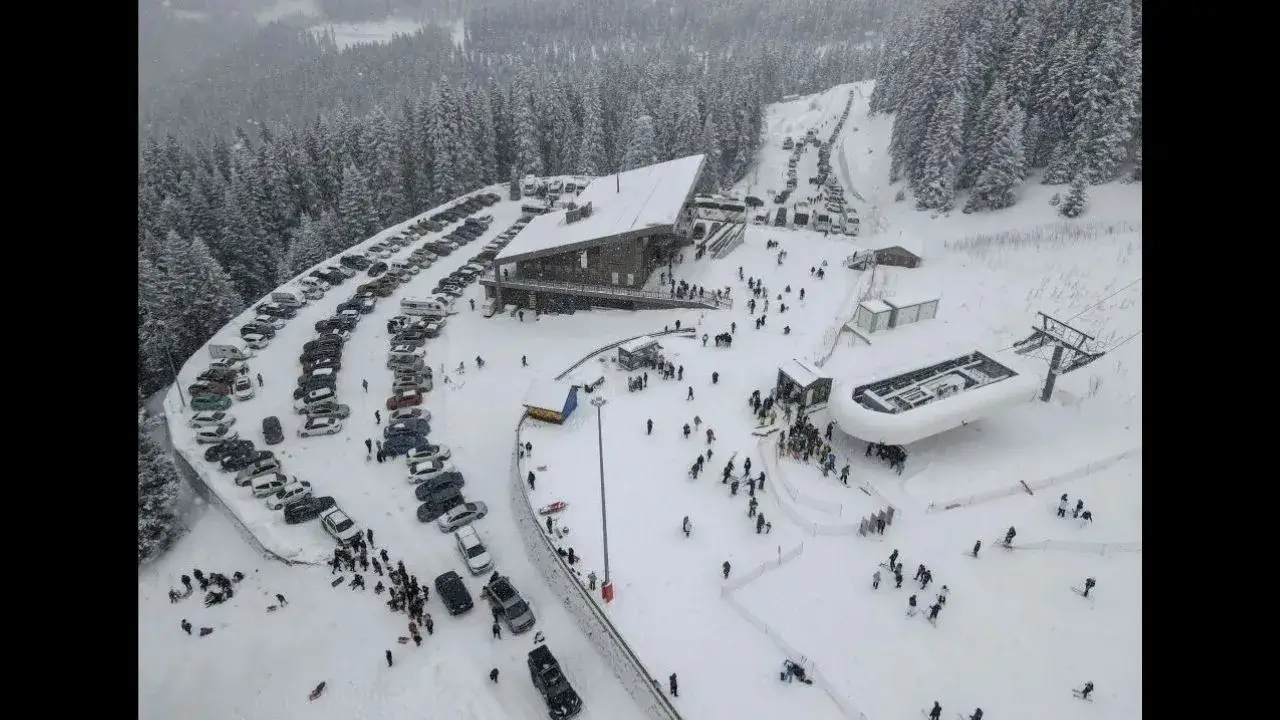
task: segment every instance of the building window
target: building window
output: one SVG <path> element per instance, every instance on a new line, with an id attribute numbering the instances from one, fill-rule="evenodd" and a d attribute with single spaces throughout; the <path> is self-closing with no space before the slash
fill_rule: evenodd
<path id="1" fill-rule="evenodd" d="M 612 284 L 617 285 L 619 284 L 619 272 L 612 272 L 611 276 L 612 278 Z"/>
<path id="2" fill-rule="evenodd" d="M 634 285 L 634 274 L 628 273 L 626 276 L 626 283 L 629 287 Z"/>

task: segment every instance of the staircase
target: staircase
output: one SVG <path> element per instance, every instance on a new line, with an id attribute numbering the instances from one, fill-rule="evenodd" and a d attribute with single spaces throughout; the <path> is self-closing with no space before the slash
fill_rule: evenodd
<path id="1" fill-rule="evenodd" d="M 718 259 L 724 258 L 744 242 L 746 226 L 744 223 L 726 223 L 720 229 L 718 233 L 709 243 L 708 252 L 713 258 Z"/>

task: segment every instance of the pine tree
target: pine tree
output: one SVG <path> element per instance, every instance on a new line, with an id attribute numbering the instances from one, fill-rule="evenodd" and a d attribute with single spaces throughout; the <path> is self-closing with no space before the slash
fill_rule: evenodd
<path id="1" fill-rule="evenodd" d="M 534 113 L 530 99 L 527 95 L 513 91 L 512 100 L 514 107 L 515 163 L 518 172 L 523 175 L 528 174 L 540 176 L 544 173 L 537 119 Z"/>
<path id="2" fill-rule="evenodd" d="M 699 113 L 697 97 L 692 91 L 686 89 L 681 95 L 677 107 L 672 131 L 673 139 L 672 158 L 679 158 L 702 153 L 702 136 L 703 124 Z"/>
<path id="3" fill-rule="evenodd" d="M 337 243 L 337 247 L 330 247 L 331 254 L 347 249 L 353 244 L 363 241 L 381 229 L 378 216 L 368 184 L 363 173 L 355 165 L 348 165 L 342 171 L 342 192 L 338 215 L 339 221 L 337 236 L 331 239 Z"/>
<path id="4" fill-rule="evenodd" d="M 965 112 L 964 96 L 959 92 L 954 92 L 948 102 L 939 106 L 934 118 L 925 147 L 926 159 L 920 175 L 912 177 L 914 193 L 917 199 L 917 208 L 949 211 L 954 206 L 956 173 L 962 153 L 962 124 Z"/>
<path id="5" fill-rule="evenodd" d="M 1088 183 L 1086 179 L 1087 173 L 1082 170 L 1075 173 L 1071 181 L 1069 190 L 1058 209 L 1059 214 L 1068 218 L 1075 218 L 1079 216 L 1086 210 L 1088 203 Z"/>
<path id="6" fill-rule="evenodd" d="M 991 87 L 983 99 L 963 156 L 963 165 L 956 182 L 957 189 L 966 189 L 972 187 L 991 161 L 990 155 L 992 147 L 1003 131 L 1006 111 L 1006 87 L 1003 80 L 997 80 Z"/>
<path id="7" fill-rule="evenodd" d="M 701 137 L 701 152 L 706 156 L 697 188 L 699 192 L 707 193 L 718 191 L 721 183 L 722 156 L 718 130 L 713 114 L 708 113 L 702 128 Z"/>
<path id="8" fill-rule="evenodd" d="M 193 238 L 188 244 L 188 260 L 191 276 L 194 282 L 193 295 L 184 307 L 183 317 L 188 326 L 197 329 L 200 333 L 201 343 L 212 337 L 245 308 L 244 300 L 236 291 L 226 271 L 219 265 L 200 238 Z"/>
<path id="9" fill-rule="evenodd" d="M 278 282 L 284 284 L 305 270 L 317 264 L 332 254 L 320 234 L 317 225 L 308 214 L 302 214 L 299 225 L 290 231 L 290 242 L 281 261 Z"/>
<path id="10" fill-rule="evenodd" d="M 140 424 L 138 431 L 138 564 L 156 559 L 167 550 L 182 532 L 176 513 L 176 505 L 180 491 L 178 473 L 171 457 L 163 451 L 148 437 Z"/>
<path id="11" fill-rule="evenodd" d="M 1022 136 L 1022 129 L 1025 122 L 1025 114 L 1018 105 L 1006 105 L 998 114 L 998 123 L 994 130 L 994 142 L 988 151 L 988 163 L 978 178 L 963 212 L 967 213 L 980 210 L 996 210 L 1012 206 L 1016 201 L 1015 189 L 1022 182 L 1025 171 L 1025 153 Z"/>
<path id="12" fill-rule="evenodd" d="M 608 166 L 604 145 L 604 128 L 600 97 L 594 73 L 589 77 L 583 90 L 582 101 L 582 125 L 579 150 L 577 154 L 577 172 L 594 177 L 603 174 Z"/>
<path id="13" fill-rule="evenodd" d="M 657 160 L 656 142 L 652 119 L 649 115 L 642 115 L 633 121 L 629 142 L 621 164 L 624 171 L 655 164 Z"/>

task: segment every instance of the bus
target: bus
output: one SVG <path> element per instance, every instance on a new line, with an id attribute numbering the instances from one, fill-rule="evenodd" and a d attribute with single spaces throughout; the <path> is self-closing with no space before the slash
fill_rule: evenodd
<path id="1" fill-rule="evenodd" d="M 701 195 L 694 198 L 692 204 L 693 216 L 697 219 L 718 222 L 726 222 L 745 223 L 747 219 L 747 206 L 744 201 L 722 196 L 715 196 Z"/>

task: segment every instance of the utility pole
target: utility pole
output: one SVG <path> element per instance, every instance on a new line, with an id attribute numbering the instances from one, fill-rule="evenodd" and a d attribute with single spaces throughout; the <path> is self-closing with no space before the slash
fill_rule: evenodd
<path id="1" fill-rule="evenodd" d="M 602 426 L 602 419 L 601 408 L 608 402 L 602 397 L 597 395 L 591 399 L 591 403 L 597 411 L 600 491 L 604 565 L 604 581 L 601 588 L 602 597 L 606 603 L 611 602 L 614 596 L 614 591 L 611 581 L 609 558 L 607 520 L 607 508 L 603 453 Z"/>
<path id="2" fill-rule="evenodd" d="M 1033 326 L 1031 335 L 1013 346 L 1015 353 L 1025 355 L 1047 345 L 1052 345 L 1054 349 L 1040 398 L 1041 402 L 1049 402 L 1058 375 L 1069 373 L 1091 363 L 1106 354 L 1103 350 L 1092 350 L 1088 347 L 1097 339 L 1077 329 L 1042 312 L 1038 312 L 1041 322 L 1039 327 Z"/>

